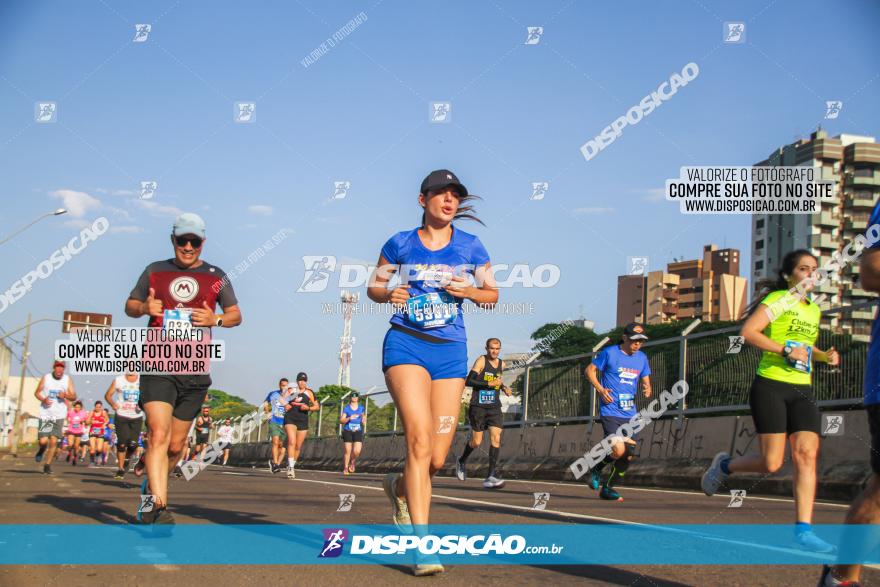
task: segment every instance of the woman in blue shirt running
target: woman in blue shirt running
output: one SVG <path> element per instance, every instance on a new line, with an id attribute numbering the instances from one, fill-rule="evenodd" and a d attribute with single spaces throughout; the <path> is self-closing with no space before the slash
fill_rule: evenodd
<path id="1" fill-rule="evenodd" d="M 443 467 L 455 433 L 468 366 L 465 327 L 460 304 L 468 299 L 482 307 L 491 308 L 498 301 L 498 292 L 491 274 L 489 255 L 478 238 L 453 226 L 454 219 L 467 218 L 481 223 L 469 202 L 475 198 L 451 171 L 438 170 L 430 173 L 422 183 L 417 203 L 424 209 L 421 227 L 395 234 L 384 245 L 367 295 L 376 303 L 393 303 L 397 309 L 383 343 L 383 370 L 388 388 L 401 416 L 407 447 L 407 456 L 403 474 L 393 473 L 386 476 L 383 487 L 392 504 L 394 522 L 402 531 L 414 526 L 421 532 L 428 524 L 433 475 Z M 416 564 L 415 575 L 428 575 L 443 572 L 442 564 Z M 395 273 L 400 281 L 394 288 L 388 285 Z"/>

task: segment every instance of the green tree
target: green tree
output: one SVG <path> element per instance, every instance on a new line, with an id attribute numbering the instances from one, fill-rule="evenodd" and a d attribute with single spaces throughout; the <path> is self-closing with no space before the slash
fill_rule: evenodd
<path id="1" fill-rule="evenodd" d="M 257 409 L 257 406 L 251 405 L 242 398 L 228 394 L 220 390 L 210 389 L 205 404 L 211 408 L 211 414 L 215 419 L 226 418 L 232 418 L 248 414 Z"/>

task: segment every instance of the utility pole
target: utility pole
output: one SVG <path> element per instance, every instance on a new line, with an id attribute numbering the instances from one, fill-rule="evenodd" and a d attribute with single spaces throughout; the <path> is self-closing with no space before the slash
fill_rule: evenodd
<path id="1" fill-rule="evenodd" d="M 24 425 L 21 421 L 23 413 L 23 395 L 27 361 L 29 353 L 29 344 L 31 320 L 31 313 L 28 314 L 26 332 L 21 361 L 21 373 L 18 398 L 16 409 L 16 415 L 13 424 L 13 430 L 11 446 L 11 451 L 16 454 L 17 450 L 19 437 L 19 429 Z"/>

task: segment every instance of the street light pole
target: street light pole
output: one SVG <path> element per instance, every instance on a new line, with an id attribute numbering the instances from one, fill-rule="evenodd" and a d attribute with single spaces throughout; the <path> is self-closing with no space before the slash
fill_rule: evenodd
<path id="1" fill-rule="evenodd" d="M 11 446 L 11 451 L 16 454 L 18 445 L 19 433 L 19 429 L 23 425 L 21 421 L 23 413 L 23 397 L 24 385 L 29 348 L 31 317 L 30 312 L 28 315 L 27 326 L 21 362 L 21 371 L 18 398 L 16 409 L 16 417 L 13 423 L 13 430 Z"/>
<path id="2" fill-rule="evenodd" d="M 67 210 L 63 208 L 60 208 L 56 210 L 42 215 L 37 218 L 0 241 L 0 245 L 4 244 L 15 236 L 22 232 L 31 226 L 35 224 L 44 218 L 51 216 L 56 216 L 61 215 L 67 213 Z"/>

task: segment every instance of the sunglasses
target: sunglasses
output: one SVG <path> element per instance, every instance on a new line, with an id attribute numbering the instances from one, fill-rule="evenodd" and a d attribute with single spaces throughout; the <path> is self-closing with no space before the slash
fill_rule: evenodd
<path id="1" fill-rule="evenodd" d="M 175 242 L 178 247 L 185 247 L 187 243 L 191 243 L 193 248 L 196 249 L 200 249 L 203 243 L 203 239 L 199 237 L 175 236 L 174 239 Z"/>

